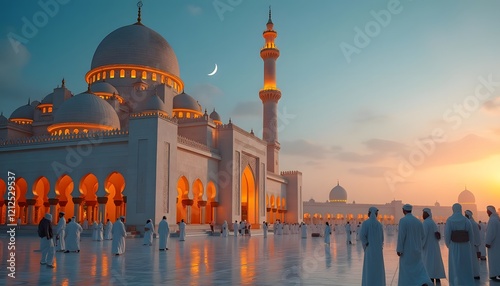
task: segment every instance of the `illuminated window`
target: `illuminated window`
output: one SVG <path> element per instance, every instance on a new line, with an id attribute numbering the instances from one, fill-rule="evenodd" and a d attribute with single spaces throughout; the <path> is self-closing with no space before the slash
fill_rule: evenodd
<path id="1" fill-rule="evenodd" d="M 187 112 L 186 115 L 187 118 L 191 118 L 191 113 Z"/>
<path id="2" fill-rule="evenodd" d="M 170 78 L 168 78 L 167 83 L 168 86 L 172 86 L 172 82 Z"/>
<path id="3" fill-rule="evenodd" d="M 110 72 L 110 78 L 114 78 L 115 74 L 115 72 L 116 71 L 112 70 Z"/>
<path id="4" fill-rule="evenodd" d="M 99 72 L 97 75 L 97 80 L 101 80 L 100 79 L 101 74 Z"/>
<path id="5" fill-rule="evenodd" d="M 43 107 L 42 112 L 42 113 L 46 113 L 47 111 L 45 107 Z"/>
<path id="6" fill-rule="evenodd" d="M 179 118 L 182 118 L 183 116 L 183 112 L 179 112 L 178 115 Z"/>
<path id="7" fill-rule="evenodd" d="M 92 82 L 95 82 L 96 80 L 96 76 L 94 73 L 92 80 Z"/>
<path id="8" fill-rule="evenodd" d="M 156 73 L 152 73 L 152 80 L 155 81 L 157 80 L 157 76 Z"/>
<path id="9" fill-rule="evenodd" d="M 147 73 L 148 72 L 144 71 L 142 73 L 142 79 L 147 79 Z"/>
<path id="10" fill-rule="evenodd" d="M 73 132 L 74 134 L 78 134 L 79 132 L 79 130 L 78 129 L 74 129 Z"/>
<path id="11" fill-rule="evenodd" d="M 48 111 L 49 113 L 53 111 L 53 108 L 52 107 L 48 107 Z"/>
<path id="12" fill-rule="evenodd" d="M 60 136 L 62 134 L 62 130 L 59 130 L 58 135 Z"/>
<path id="13" fill-rule="evenodd" d="M 83 129 L 84 134 L 85 133 L 88 133 L 88 129 Z"/>
<path id="14" fill-rule="evenodd" d="M 124 78 L 125 76 L 125 71 L 126 70 L 122 69 L 120 71 L 120 78 Z"/>
<path id="15" fill-rule="evenodd" d="M 103 74 L 103 78 L 102 76 L 103 80 L 107 78 L 106 77 L 107 74 L 104 70 Z"/>
<path id="16" fill-rule="evenodd" d="M 133 70 L 131 72 L 131 78 L 136 78 L 136 72 L 137 71 Z"/>
<path id="17" fill-rule="evenodd" d="M 65 129 L 64 134 L 65 135 L 69 135 L 70 133 L 69 129 Z"/>
<path id="18" fill-rule="evenodd" d="M 164 75 L 161 75 L 161 83 L 164 84 L 165 82 L 165 80 Z"/>

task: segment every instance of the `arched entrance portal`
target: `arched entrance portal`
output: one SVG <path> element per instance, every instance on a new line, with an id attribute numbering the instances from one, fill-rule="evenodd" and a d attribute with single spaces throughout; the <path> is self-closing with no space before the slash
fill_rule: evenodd
<path id="1" fill-rule="evenodd" d="M 244 170 L 242 175 L 241 186 L 241 219 L 246 221 L 252 224 L 259 224 L 258 209 L 258 193 L 256 189 L 256 185 L 254 176 L 251 169 L 248 165 Z"/>
<path id="2" fill-rule="evenodd" d="M 187 222 L 187 216 L 188 218 L 187 210 L 187 206 L 189 206 L 189 201 L 188 195 L 189 189 L 189 185 L 188 181 L 186 177 L 183 176 L 178 180 L 177 185 L 177 192 L 176 213 L 176 221 L 179 222 L 183 219 Z"/>

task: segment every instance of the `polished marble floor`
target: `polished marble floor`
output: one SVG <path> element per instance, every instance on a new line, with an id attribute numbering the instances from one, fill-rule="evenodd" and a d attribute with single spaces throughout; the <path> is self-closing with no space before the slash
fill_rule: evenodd
<path id="1" fill-rule="evenodd" d="M 265 240 L 261 234 L 250 237 L 222 237 L 188 236 L 185 242 L 180 242 L 176 237 L 169 240 L 169 250 L 165 252 L 158 251 L 155 241 L 152 247 L 143 246 L 141 238 L 126 239 L 126 253 L 121 256 L 111 256 L 111 241 L 95 242 L 89 237 L 82 237 L 81 253 L 56 253 L 56 269 L 51 269 L 40 265 L 39 239 L 35 237 L 18 237 L 16 243 L 16 279 L 7 277 L 6 262 L 8 256 L 6 235 L 0 238 L 1 254 L 0 285 L 195 285 L 360 285 L 363 260 L 363 250 L 359 244 L 346 245 L 344 234 L 333 234 L 331 246 L 325 246 L 322 238 L 300 239 L 298 235 L 268 236 Z M 387 236 L 384 252 L 387 285 L 397 285 L 397 272 L 398 258 L 395 252 L 395 244 L 396 236 Z M 486 262 L 481 263 L 481 279 L 475 285 L 489 285 Z M 445 265 L 447 269 L 447 248 L 441 245 Z M 441 285 L 448 285 L 447 281 L 443 281 Z M 492 281 L 490 285 L 500 285 Z"/>

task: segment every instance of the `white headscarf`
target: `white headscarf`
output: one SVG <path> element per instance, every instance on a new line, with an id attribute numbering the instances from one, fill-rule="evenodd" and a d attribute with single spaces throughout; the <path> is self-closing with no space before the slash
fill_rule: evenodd
<path id="1" fill-rule="evenodd" d="M 492 214 L 494 216 L 498 216 L 498 213 L 497 215 L 496 210 L 494 206 L 491 205 L 487 207 L 487 211 L 488 209 Z"/>
<path id="2" fill-rule="evenodd" d="M 428 214 L 430 218 L 431 217 L 432 219 L 432 216 L 431 209 L 427 208 L 424 208 L 423 211 L 424 212 Z"/>
<path id="3" fill-rule="evenodd" d="M 373 206 L 369 208 L 370 216 L 370 218 L 376 219 L 376 212 L 379 210 L 375 207 Z"/>
<path id="4" fill-rule="evenodd" d="M 52 215 L 50 213 L 46 213 L 44 216 L 45 219 L 52 221 Z"/>
<path id="5" fill-rule="evenodd" d="M 412 211 L 412 205 L 408 204 L 406 204 L 403 206 L 403 210 L 408 211 Z"/>
<path id="6" fill-rule="evenodd" d="M 451 222 L 455 221 L 456 222 L 462 222 L 464 218 L 467 219 L 463 216 L 462 211 L 462 207 L 459 203 L 455 203 L 452 207 L 453 213 L 454 214 L 447 219 Z"/>

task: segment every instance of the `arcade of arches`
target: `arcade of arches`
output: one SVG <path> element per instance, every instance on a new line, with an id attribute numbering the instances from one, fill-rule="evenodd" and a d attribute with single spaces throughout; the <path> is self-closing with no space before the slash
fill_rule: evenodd
<path id="1" fill-rule="evenodd" d="M 180 222 L 182 218 L 188 224 L 209 224 L 212 220 L 216 221 L 216 211 L 218 206 L 217 195 L 217 191 L 215 185 L 212 181 L 209 181 L 205 187 L 200 179 L 196 179 L 192 184 L 190 190 L 190 185 L 188 180 L 185 176 L 181 176 L 177 182 L 176 214 L 177 221 Z"/>
<path id="2" fill-rule="evenodd" d="M 286 208 L 286 199 L 284 198 L 280 198 L 280 196 L 275 196 L 274 194 L 270 196 L 266 194 L 266 221 L 271 223 L 277 220 L 279 220 L 283 222 L 285 221 L 285 215 L 287 211 Z"/>
<path id="3" fill-rule="evenodd" d="M 118 217 L 125 214 L 127 197 L 122 195 L 125 187 L 125 180 L 122 174 L 118 172 L 111 172 L 103 182 L 99 182 L 96 176 L 91 173 L 84 175 L 79 182 L 74 182 L 73 178 L 68 175 L 63 175 L 56 180 L 55 184 L 51 184 L 49 180 L 45 177 L 40 177 L 30 184 L 24 178 L 20 177 L 16 178 L 15 185 L 15 196 L 16 200 L 15 211 L 16 217 L 21 219 L 21 224 L 37 225 L 45 213 L 51 213 L 53 218 L 53 222 L 57 223 L 57 214 L 64 210 L 66 219 L 73 217 L 80 223 L 87 219 L 89 222 L 100 221 L 104 222 L 108 219 L 114 221 Z M 7 224 L 8 212 L 7 190 L 6 182 L 0 179 L 0 197 L 5 199 L 0 201 L 0 224 Z M 96 194 L 100 183 L 104 183 L 105 196 L 99 198 Z M 72 195 L 78 190 L 78 196 Z M 74 190 L 76 183 L 79 189 Z M 56 194 L 50 198 L 49 194 Z"/>
<path id="4" fill-rule="evenodd" d="M 348 214 L 340 213 L 328 213 L 324 214 L 316 213 L 312 214 L 308 213 L 304 213 L 303 217 L 303 221 L 307 224 L 322 224 L 328 222 L 331 224 L 343 224 L 349 221 L 362 222 L 368 219 L 367 213 L 361 214 L 362 213 L 357 214 L 347 213 Z M 394 218 L 395 219 L 393 215 L 389 215 L 379 214 L 377 218 L 381 223 L 386 224 L 395 224 Z"/>

